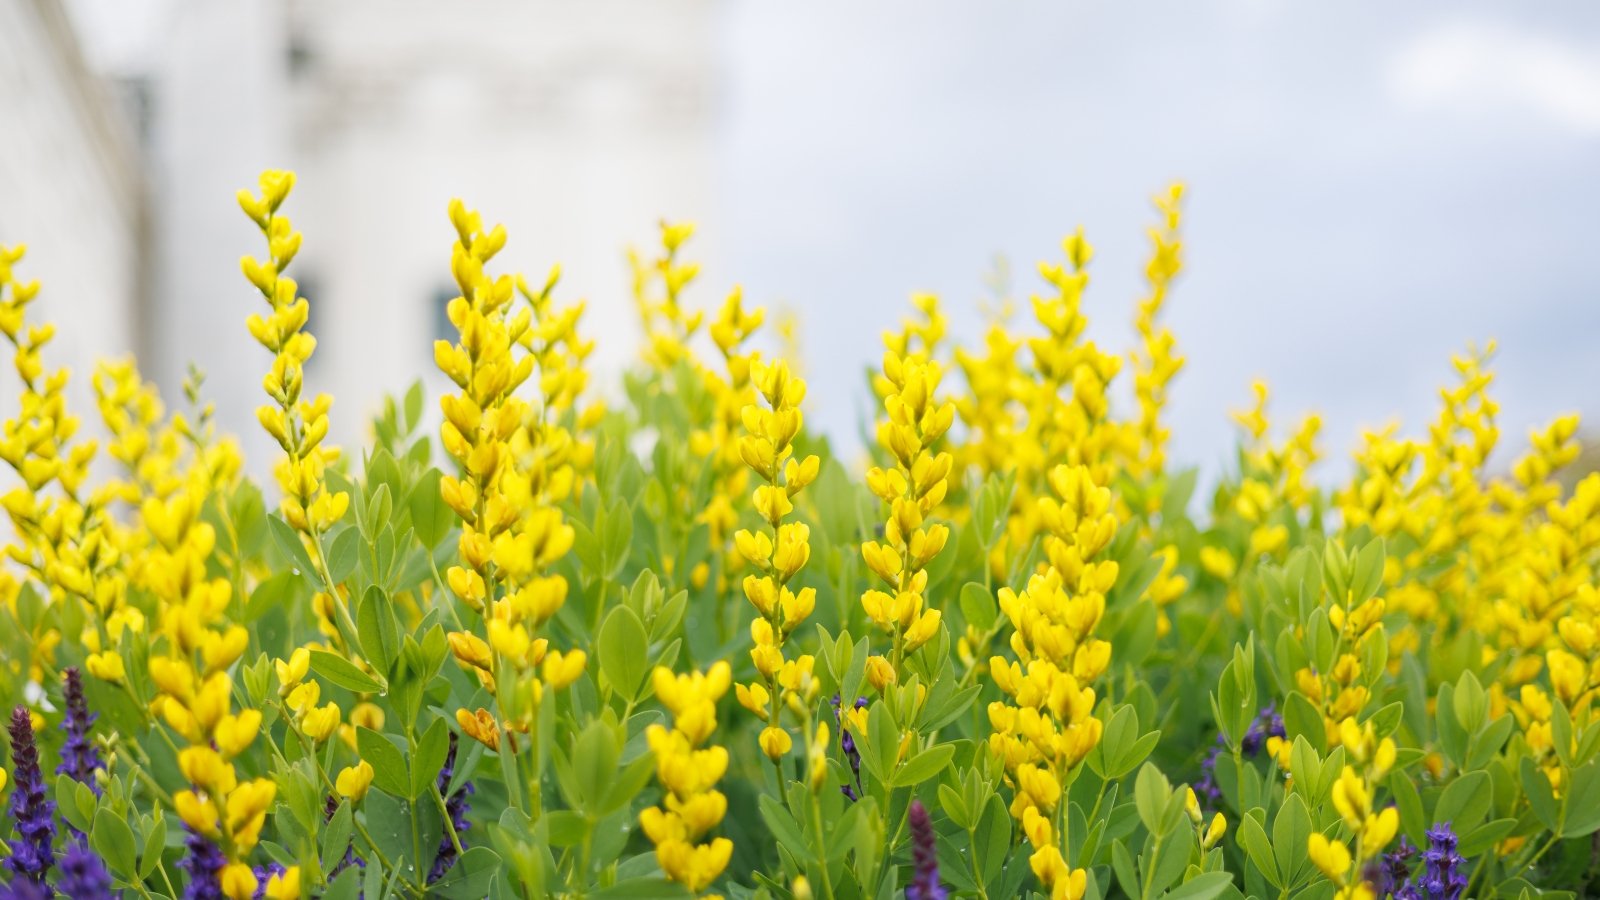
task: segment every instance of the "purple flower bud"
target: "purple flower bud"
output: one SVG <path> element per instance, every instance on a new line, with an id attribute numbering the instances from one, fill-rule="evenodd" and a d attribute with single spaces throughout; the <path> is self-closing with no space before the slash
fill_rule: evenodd
<path id="1" fill-rule="evenodd" d="M 112 892 L 112 881 L 100 857 L 81 842 L 71 842 L 60 860 L 60 875 L 57 886 L 61 893 L 72 900 L 111 900 L 119 895 Z"/>
<path id="2" fill-rule="evenodd" d="M 220 848 L 204 836 L 186 828 L 187 834 L 185 842 L 187 854 L 177 865 L 189 875 L 189 881 L 183 893 L 184 900 L 226 900 L 221 890 L 220 873 L 228 863 Z"/>
<path id="3" fill-rule="evenodd" d="M 936 837 L 928 812 L 920 800 L 913 799 L 909 808 L 908 817 L 913 845 L 914 876 L 906 892 L 906 900 L 945 900 L 947 892 L 940 882 L 936 845 Z"/>
<path id="4" fill-rule="evenodd" d="M 466 817 L 471 808 L 468 799 L 476 790 L 470 780 L 452 794 L 446 794 L 453 778 L 458 746 L 457 735 L 452 731 L 449 735 L 449 747 L 446 759 L 436 782 L 440 795 L 446 795 L 446 812 L 463 849 L 467 846 L 461 836 L 471 827 Z M 430 885 L 444 877 L 454 865 L 458 855 L 449 830 L 447 828 L 442 835 L 428 879 Z"/>
<path id="5" fill-rule="evenodd" d="M 39 886 L 45 885 L 45 876 L 56 860 L 53 844 L 56 828 L 54 820 L 55 804 L 47 799 L 30 713 L 25 707 L 19 706 L 14 710 L 9 728 L 13 769 L 12 776 L 15 782 L 10 802 L 10 809 L 18 837 L 10 841 L 11 852 L 4 865 L 17 877 L 13 881 L 30 881 Z"/>
<path id="6" fill-rule="evenodd" d="M 99 751 L 90 738 L 90 730 L 98 715 L 89 711 L 85 700 L 80 673 L 75 667 L 64 670 L 65 682 L 64 692 L 66 715 L 61 726 L 67 737 L 61 751 L 61 760 L 56 770 L 56 774 L 64 774 L 90 787 L 98 798 L 101 790 L 94 777 L 94 772 L 104 766 Z"/>

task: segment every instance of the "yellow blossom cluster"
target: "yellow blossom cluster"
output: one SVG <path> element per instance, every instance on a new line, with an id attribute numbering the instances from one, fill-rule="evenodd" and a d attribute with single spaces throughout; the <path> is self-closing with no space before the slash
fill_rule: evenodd
<path id="1" fill-rule="evenodd" d="M 863 541 L 861 549 L 867 568 L 882 584 L 863 593 L 860 601 L 871 623 L 891 635 L 891 656 L 875 656 L 868 660 L 868 676 L 878 690 L 903 678 L 905 657 L 935 637 L 940 627 L 942 613 L 927 602 L 928 566 L 947 544 L 950 532 L 947 525 L 928 521 L 948 493 L 954 457 L 948 452 L 934 449 L 955 420 L 955 405 L 938 395 L 942 372 L 940 365 L 918 353 L 905 354 L 906 341 L 889 341 L 879 381 L 886 417 L 878 422 L 877 443 L 893 463 L 889 468 L 874 466 L 867 473 L 867 488 L 889 507 L 881 541 Z"/>
<path id="2" fill-rule="evenodd" d="M 460 391 L 442 397 L 441 443 L 459 472 L 440 479 L 441 496 L 464 524 L 458 541 L 461 563 L 447 569 L 450 590 L 485 618 L 485 635 L 463 628 L 448 635 L 455 658 L 497 696 L 501 722 L 486 709 L 456 711 L 463 732 L 492 748 L 499 748 L 501 729 L 528 731 L 546 685 L 559 690 L 582 675 L 588 657 L 584 650 L 554 651 L 537 631 L 565 604 L 569 584 L 550 568 L 569 551 L 576 536 L 558 504 L 576 490 L 575 464 L 585 464 L 593 449 L 580 453 L 562 416 L 576 402 L 584 382 L 580 363 L 590 350 L 575 334 L 579 309 L 555 313 L 550 300 L 556 272 L 538 292 L 522 289 L 529 308 L 511 312 L 519 278 L 490 275 L 484 268 L 506 244 L 505 227 L 485 228 L 480 215 L 454 200 L 448 212 L 458 237 L 452 248 L 451 269 L 461 294 L 448 303 L 447 313 L 460 338 L 435 342 L 435 361 Z M 515 392 L 538 371 L 539 398 L 531 403 Z"/>
<path id="3" fill-rule="evenodd" d="M 709 460 L 712 468 L 712 497 L 697 518 L 707 526 L 709 543 L 718 559 L 716 594 L 719 600 L 728 594 L 727 589 L 743 555 L 730 552 L 730 541 L 739 520 L 739 504 L 748 488 L 750 466 L 744 461 L 740 450 L 744 433 L 744 410 L 758 399 L 751 375 L 756 355 L 747 345 L 764 321 L 765 309 L 745 309 L 742 291 L 736 288 L 727 298 L 710 327 L 710 335 L 725 363 L 722 374 L 706 368 L 703 374 L 715 406 L 709 421 L 690 435 L 690 450 L 695 456 Z M 702 587 L 710 577 L 709 564 L 693 577 Z M 725 617 L 719 608 L 717 621 L 720 627 Z"/>
<path id="4" fill-rule="evenodd" d="M 1015 792 L 1011 808 L 1034 850 L 1029 863 L 1053 897 L 1077 898 L 1083 895 L 1085 872 L 1067 866 L 1065 823 L 1059 814 L 1065 791 L 1080 764 L 1100 740 L 1104 725 L 1094 714 L 1097 694 L 1091 685 L 1109 665 L 1111 645 L 1093 636 L 1105 609 L 1105 596 L 1117 580 L 1118 567 L 1115 561 L 1098 559 L 1117 531 L 1110 490 L 1096 484 L 1088 466 L 1061 466 L 1051 469 L 1048 480 L 1055 497 L 1040 499 L 1040 518 L 1047 529 L 1046 552 L 1050 564 L 1019 593 L 1007 587 L 999 589 L 1000 608 L 1014 628 L 1010 643 L 1017 660 L 994 656 L 988 667 L 994 682 L 1009 698 L 989 704 L 990 748 L 1003 762 Z"/>
<path id="5" fill-rule="evenodd" d="M 795 695 L 794 702 L 813 700 L 818 687 L 811 676 L 814 659 L 809 655 L 787 660 L 783 645 L 815 608 L 816 589 L 807 586 L 794 591 L 789 585 L 810 559 L 810 528 L 805 522 L 784 520 L 794 511 L 794 500 L 817 476 L 820 464 L 818 456 L 796 457 L 793 441 L 801 431 L 805 381 L 793 376 L 784 360 L 769 363 L 758 358 L 751 363 L 751 380 L 767 407 L 752 403 L 743 407 L 742 417 L 746 432 L 738 441 L 739 455 L 760 481 L 752 495 L 753 505 L 765 525 L 760 531 L 742 529 L 733 536 L 739 552 L 755 571 L 743 578 L 743 592 L 759 615 L 751 623 L 752 659 L 761 680 L 737 686 L 738 700 L 766 723 L 759 740 L 764 752 L 775 762 L 789 751 L 792 740 L 780 721 L 785 695 Z"/>
<path id="6" fill-rule="evenodd" d="M 663 873 L 697 896 L 723 872 L 731 857 L 733 842 L 720 836 L 707 841 L 706 837 L 722 820 L 727 810 L 727 799 L 715 786 L 728 769 L 729 755 L 724 747 L 706 744 L 717 727 L 716 704 L 731 684 L 731 669 L 726 662 L 716 662 L 708 671 L 677 675 L 662 666 L 653 671 L 653 685 L 657 698 L 673 717 L 673 726 L 651 725 L 647 731 L 648 742 L 655 755 L 657 779 L 666 794 L 661 805 L 643 809 L 639 818 L 642 829 L 656 847 L 656 856 Z M 720 900 L 717 895 L 702 895 L 709 900 Z"/>
<path id="7" fill-rule="evenodd" d="M 1376 810 L 1374 802 L 1375 789 L 1395 763 L 1397 751 L 1392 738 L 1377 739 L 1371 721 L 1360 727 L 1352 717 L 1340 723 L 1339 731 L 1348 762 L 1332 785 L 1332 802 L 1350 836 L 1345 840 L 1314 831 L 1308 838 L 1308 849 L 1311 860 L 1336 886 L 1338 900 L 1368 900 L 1375 895 L 1364 873 L 1365 863 L 1378 857 L 1394 839 L 1399 827 L 1399 813 L 1393 805 Z"/>
<path id="8" fill-rule="evenodd" d="M 274 355 L 273 365 L 263 380 L 263 389 L 274 402 L 257 409 L 258 421 L 286 453 L 273 471 L 284 496 L 280 507 L 286 521 L 309 538 L 312 551 L 320 553 L 316 537 L 342 518 L 349 505 L 348 494 L 326 490 L 324 475 L 326 466 L 338 458 L 338 450 L 322 444 L 329 427 L 327 415 L 333 399 L 324 393 L 304 399 L 304 366 L 315 350 L 316 338 L 304 329 L 311 313 L 308 300 L 298 295 L 298 283 L 284 275 L 300 249 L 302 236 L 279 210 L 294 185 L 294 173 L 268 170 L 261 175 L 259 196 L 241 188 L 237 201 L 267 240 L 269 253 L 265 262 L 246 255 L 240 262 L 244 275 L 260 292 L 270 308 L 269 315 L 252 314 L 246 322 L 253 338 Z"/>

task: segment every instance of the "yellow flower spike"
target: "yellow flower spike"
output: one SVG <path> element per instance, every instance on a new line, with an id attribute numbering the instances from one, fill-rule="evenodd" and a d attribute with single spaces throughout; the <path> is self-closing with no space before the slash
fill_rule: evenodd
<path id="1" fill-rule="evenodd" d="M 1225 835 L 1227 828 L 1227 823 L 1222 813 L 1218 812 L 1213 817 L 1201 841 L 1202 850 L 1208 850 L 1215 845 Z M 1395 812 L 1391 807 L 1388 812 Z M 1390 831 L 1391 839 L 1394 833 Z"/>
<path id="2" fill-rule="evenodd" d="M 337 775 L 335 786 L 338 795 L 348 799 L 355 804 L 359 804 L 364 798 L 371 784 L 375 774 L 373 767 L 366 760 L 361 760 L 354 766 L 344 768 Z"/>

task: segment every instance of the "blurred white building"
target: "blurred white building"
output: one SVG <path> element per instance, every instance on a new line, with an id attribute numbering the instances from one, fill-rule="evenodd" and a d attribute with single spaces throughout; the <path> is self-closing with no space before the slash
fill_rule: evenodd
<path id="1" fill-rule="evenodd" d="M 447 4 L 414 0 L 134 0 L 155 22 L 141 77 L 148 102 L 147 134 L 158 254 L 146 372 L 174 392 L 191 360 L 204 369 L 224 427 L 243 436 L 255 466 L 271 453 L 253 418 L 268 357 L 247 335 L 243 318 L 261 301 L 238 272 L 240 255 L 264 253 L 259 235 L 235 205 L 234 194 L 266 167 L 296 169 L 298 185 L 285 210 L 305 237 L 292 271 L 312 305 L 311 328 L 320 343 L 307 373 L 308 390 L 334 395 L 333 440 L 356 444 L 385 393 L 400 393 L 417 377 L 433 378 L 432 343 L 449 326 L 442 309 L 450 296 L 448 200 L 458 196 L 510 230 L 501 265 L 539 282 L 554 262 L 563 264 L 562 300 L 588 299 L 587 332 L 600 338 L 596 368 L 613 373 L 630 360 L 636 327 L 624 250 L 629 242 L 649 246 L 662 214 L 691 219 L 707 212 L 711 179 L 711 119 L 717 91 L 709 0 L 642 4 L 616 0 L 580 4 L 486 0 Z M 112 20 L 126 8 L 81 0 L 85 22 Z"/>
<path id="2" fill-rule="evenodd" d="M 81 415 L 92 418 L 88 380 L 95 358 L 129 354 L 149 335 L 144 329 L 144 236 L 141 199 L 144 188 L 132 135 L 103 82 L 86 67 L 67 16 L 55 0 L 0 0 L 0 175 L 0 245 L 28 244 L 29 252 L 16 273 L 21 280 L 41 280 L 43 288 L 30 313 L 33 325 L 53 320 L 60 327 L 46 356 L 47 365 L 70 365 L 74 372 L 73 398 Z M 4 408 L 13 409 L 15 376 L 9 363 L 0 368 Z"/>

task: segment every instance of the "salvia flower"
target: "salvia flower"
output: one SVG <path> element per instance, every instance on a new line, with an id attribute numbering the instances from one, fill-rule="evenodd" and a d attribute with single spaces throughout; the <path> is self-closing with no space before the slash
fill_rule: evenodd
<path id="1" fill-rule="evenodd" d="M 928 811 L 919 799 L 910 803 L 908 818 L 913 845 L 914 877 L 906 892 L 906 900 L 945 900 L 947 893 L 940 881 L 936 845 L 936 837 Z"/>
<path id="2" fill-rule="evenodd" d="M 66 715 L 61 726 L 67 737 L 61 749 L 61 759 L 56 771 L 90 787 L 98 798 L 101 790 L 94 778 L 94 772 L 104 766 L 98 749 L 90 738 L 90 730 L 98 716 L 87 709 L 80 672 L 75 668 L 67 668 L 64 673 Z"/>
<path id="3" fill-rule="evenodd" d="M 1457 851 L 1457 838 L 1449 822 L 1436 825 L 1426 832 L 1429 842 L 1428 848 L 1422 853 L 1423 866 L 1415 873 L 1411 881 L 1395 891 L 1396 900 L 1459 900 L 1468 885 L 1468 878 L 1464 868 L 1464 860 Z"/>
<path id="4" fill-rule="evenodd" d="M 456 734 L 452 732 L 449 736 L 449 747 L 446 758 L 437 780 L 438 789 L 442 795 L 446 795 L 446 811 L 458 839 L 465 850 L 465 843 L 461 836 L 471 827 L 466 817 L 471 808 L 468 799 L 476 790 L 470 781 L 465 783 L 455 793 L 447 794 L 453 777 L 458 746 Z M 442 836 L 428 879 L 430 884 L 442 879 L 455 864 L 458 854 L 448 826 Z"/>
<path id="5" fill-rule="evenodd" d="M 189 881 L 183 893 L 184 900 L 225 900 L 220 881 L 220 874 L 227 865 L 227 859 L 215 843 L 191 829 L 187 829 L 185 844 L 187 852 L 183 860 L 177 865 L 189 875 Z"/>
<path id="6" fill-rule="evenodd" d="M 101 858 L 81 841 L 74 841 L 69 844 L 60 861 L 60 875 L 57 886 L 61 893 L 71 900 L 110 900 L 117 895 L 112 892 L 112 881 Z"/>
<path id="7" fill-rule="evenodd" d="M 1391 851 L 1369 864 L 1366 874 L 1366 879 L 1376 890 L 1380 898 L 1398 894 L 1403 888 L 1410 874 L 1412 862 L 1418 851 L 1406 836 L 1402 836 L 1395 850 Z"/>
<path id="8" fill-rule="evenodd" d="M 0 885 L 0 900 L 47 900 L 51 896 L 49 888 L 25 879 L 17 878 L 7 885 Z"/>
<path id="9" fill-rule="evenodd" d="M 45 876 L 56 860 L 53 844 L 56 828 L 54 820 L 55 804 L 46 798 L 44 778 L 40 768 L 31 715 L 25 707 L 19 706 L 14 710 L 9 728 L 12 748 L 13 777 L 15 784 L 10 803 L 10 812 L 15 824 L 17 837 L 10 842 L 10 855 L 4 864 L 16 877 L 14 881 L 29 881 L 42 886 L 45 882 Z"/>

